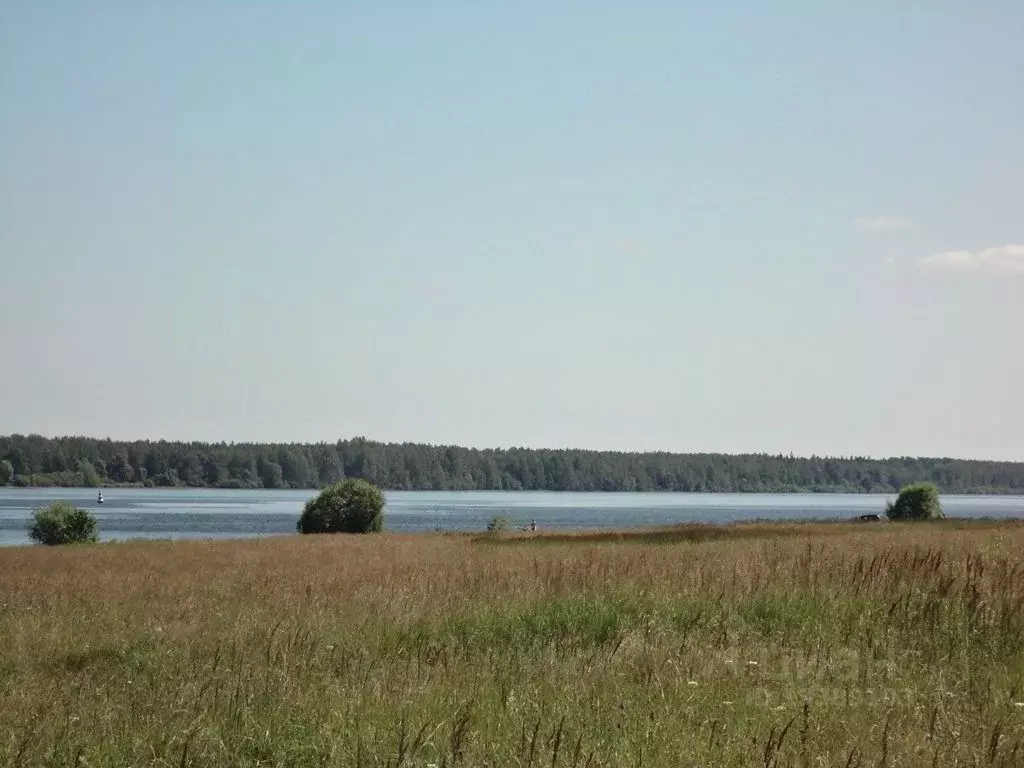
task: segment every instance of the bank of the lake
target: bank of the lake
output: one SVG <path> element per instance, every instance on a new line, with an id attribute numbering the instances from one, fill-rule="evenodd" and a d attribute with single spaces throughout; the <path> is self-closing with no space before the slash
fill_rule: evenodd
<path id="1" fill-rule="evenodd" d="M 482 449 L 447 445 L 379 442 L 358 437 L 329 443 L 212 443 L 141 440 L 119 441 L 78 436 L 0 435 L 0 466 L 14 484 L 74 486 L 137 482 L 160 487 L 263 489 L 324 487 L 343 477 L 361 478 L 379 487 L 398 490 L 470 491 L 481 490 L 590 492 L 776 493 L 781 492 L 892 493 L 913 482 L 928 481 L 950 494 L 1024 493 L 1024 463 L 937 457 L 859 457 L 603 451 L 531 448 Z"/>
<path id="2" fill-rule="evenodd" d="M 882 513 L 891 495 L 849 494 L 738 494 L 497 492 L 419 492 L 391 491 L 386 493 L 385 528 L 392 532 L 481 531 L 495 515 L 507 516 L 514 526 L 536 520 L 541 530 L 567 530 L 645 527 L 688 522 L 732 522 L 748 520 L 842 520 L 870 513 Z M 246 538 L 294 533 L 302 506 L 316 491 L 104 488 L 104 504 L 97 506 L 95 489 L 34 489 L 4 488 L 0 490 L 0 545 L 28 543 L 26 531 L 31 511 L 60 499 L 87 508 L 96 515 L 103 540 L 146 538 Z M 970 518 L 1024 518 L 1024 496 L 945 496 L 942 501 L 948 516 Z"/>

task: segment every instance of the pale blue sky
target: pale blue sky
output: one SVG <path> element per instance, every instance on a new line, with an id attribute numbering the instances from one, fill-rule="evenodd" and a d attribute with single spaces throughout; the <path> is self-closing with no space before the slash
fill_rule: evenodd
<path id="1" fill-rule="evenodd" d="M 383 440 L 694 451 L 949 455 L 1024 459 L 1024 56 L 1024 4 L 1017 2 L 506 2 L 72 2 L 0 1 L 0 328 L 0 432 L 218 440 L 329 440 L 361 434 Z"/>

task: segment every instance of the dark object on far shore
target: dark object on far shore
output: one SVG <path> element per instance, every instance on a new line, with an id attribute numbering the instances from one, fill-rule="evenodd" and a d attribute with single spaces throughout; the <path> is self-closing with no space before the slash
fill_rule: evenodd
<path id="1" fill-rule="evenodd" d="M 877 514 L 870 513 L 861 515 L 856 518 L 858 522 L 881 522 L 881 517 Z"/>

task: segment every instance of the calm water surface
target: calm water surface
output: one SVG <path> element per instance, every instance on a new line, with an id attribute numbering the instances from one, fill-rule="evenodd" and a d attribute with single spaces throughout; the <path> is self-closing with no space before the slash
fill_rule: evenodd
<path id="1" fill-rule="evenodd" d="M 536 519 L 541 529 L 621 528 L 687 522 L 724 522 L 759 519 L 840 519 L 871 512 L 882 513 L 889 496 L 873 495 L 499 492 L 388 492 L 384 526 L 390 531 L 402 532 L 483 530 L 494 515 L 505 515 L 517 525 Z M 303 504 L 315 491 L 171 489 L 104 489 L 105 504 L 97 506 L 95 491 L 88 489 L 30 489 L 0 488 L 0 546 L 28 543 L 26 528 L 32 510 L 61 499 L 95 512 L 103 540 L 253 537 L 293 533 Z M 942 498 L 948 517 L 1024 517 L 1024 496 L 954 496 Z"/>

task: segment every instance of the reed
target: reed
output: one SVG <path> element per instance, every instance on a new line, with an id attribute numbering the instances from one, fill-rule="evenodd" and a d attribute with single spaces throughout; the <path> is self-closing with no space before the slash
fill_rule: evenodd
<path id="1" fill-rule="evenodd" d="M 293 537 L 245 541 L 110 544 L 71 549 L 13 548 L 0 550 L 0 763 L 12 765 L 379 766 L 843 766 L 1022 765 L 1024 756 L 1024 527 L 1013 524 L 921 524 L 697 526 L 610 535 Z"/>

